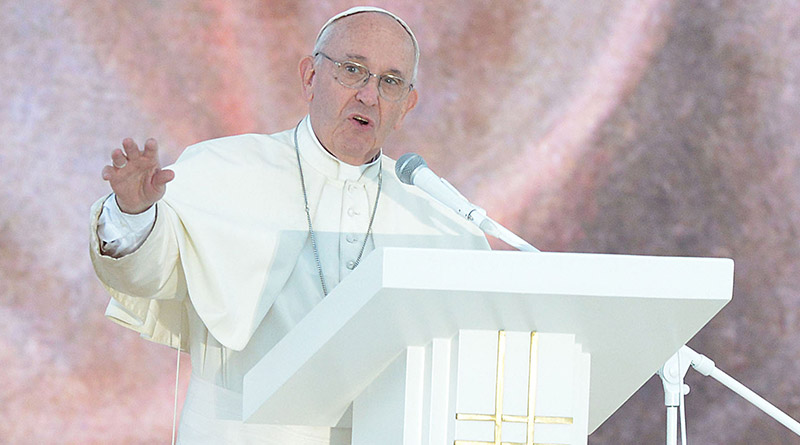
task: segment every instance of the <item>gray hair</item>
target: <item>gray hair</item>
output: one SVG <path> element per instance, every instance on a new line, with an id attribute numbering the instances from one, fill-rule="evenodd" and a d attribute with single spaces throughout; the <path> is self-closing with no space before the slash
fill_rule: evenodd
<path id="1" fill-rule="evenodd" d="M 322 51 L 323 47 L 327 42 L 327 32 L 332 24 L 345 17 L 361 13 L 370 12 L 375 12 L 387 15 L 392 18 L 402 26 L 411 39 L 414 49 L 414 63 L 411 84 L 415 84 L 417 76 L 420 52 L 417 40 L 410 28 L 403 20 L 396 15 L 388 11 L 381 8 L 365 6 L 360 6 L 349 9 L 330 18 L 323 26 L 318 33 L 315 43 L 313 54 L 316 55 Z"/>

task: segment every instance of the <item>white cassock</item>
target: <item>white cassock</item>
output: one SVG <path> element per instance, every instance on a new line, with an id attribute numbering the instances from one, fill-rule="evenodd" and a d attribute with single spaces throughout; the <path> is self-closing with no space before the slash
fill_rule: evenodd
<path id="1" fill-rule="evenodd" d="M 132 252 L 118 258 L 101 254 L 98 234 L 117 233 L 121 224 L 110 210 L 103 211 L 103 198 L 92 207 L 91 258 L 98 276 L 112 297 L 106 313 L 111 319 L 157 342 L 191 352 L 192 374 L 179 429 L 180 443 L 328 444 L 330 428 L 247 424 L 242 423 L 242 384 L 245 373 L 324 297 L 309 234 L 292 130 L 271 135 L 244 135 L 206 141 L 187 148 L 172 168 L 176 174 L 163 199 L 157 203 L 155 223 L 143 243 Z M 342 163 L 325 151 L 314 135 L 308 116 L 297 128 L 298 144 L 318 250 L 328 291 L 345 278 L 361 250 L 377 193 L 379 169 L 383 183 L 371 236 L 367 240 L 363 256 L 377 247 L 389 246 L 488 249 L 486 239 L 476 228 L 416 189 L 400 183 L 394 172 L 394 161 L 383 155 L 369 165 L 355 166 Z"/>

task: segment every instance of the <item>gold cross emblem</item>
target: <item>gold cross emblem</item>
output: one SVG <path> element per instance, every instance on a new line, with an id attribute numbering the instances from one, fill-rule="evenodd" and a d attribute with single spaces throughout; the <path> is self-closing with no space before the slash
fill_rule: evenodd
<path id="1" fill-rule="evenodd" d="M 538 374 L 537 366 L 538 362 L 538 337 L 536 332 L 531 332 L 529 363 L 528 399 L 527 412 L 526 416 L 507 415 L 503 413 L 504 368 L 506 343 L 506 331 L 498 331 L 498 340 L 497 366 L 495 396 L 495 414 L 468 414 L 456 413 L 456 420 L 473 421 L 489 421 L 494 422 L 494 442 L 478 441 L 456 440 L 453 445 L 560 445 L 558 444 L 547 444 L 534 442 L 534 430 L 535 424 L 561 424 L 568 425 L 573 423 L 573 418 L 565 417 L 535 416 L 536 389 Z M 524 443 L 502 441 L 502 430 L 503 422 L 518 423 L 526 423 L 526 442 Z"/>

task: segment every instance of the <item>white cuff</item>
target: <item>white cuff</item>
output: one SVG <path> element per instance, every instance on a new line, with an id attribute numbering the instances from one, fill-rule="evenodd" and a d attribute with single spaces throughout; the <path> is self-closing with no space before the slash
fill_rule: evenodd
<path id="1" fill-rule="evenodd" d="M 103 209 L 99 217 L 97 232 L 101 247 L 101 253 L 115 258 L 119 258 L 133 252 L 143 244 L 153 227 L 157 213 L 155 204 L 141 214 L 129 214 L 122 212 L 117 203 L 115 195 L 111 194 L 103 203 Z"/>

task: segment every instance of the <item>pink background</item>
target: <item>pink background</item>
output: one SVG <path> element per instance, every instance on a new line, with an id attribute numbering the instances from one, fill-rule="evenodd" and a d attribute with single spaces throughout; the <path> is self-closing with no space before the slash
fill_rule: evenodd
<path id="1" fill-rule="evenodd" d="M 736 262 L 735 299 L 689 344 L 714 359 L 718 366 L 795 417 L 800 417 L 798 235 L 800 231 L 800 6 L 796 0 L 768 0 L 466 1 L 373 2 L 399 13 L 414 28 L 421 43 L 420 104 L 385 148 L 392 157 L 415 150 L 470 198 L 543 250 L 556 251 L 733 257 Z M 311 50 L 317 30 L 328 17 L 354 4 L 350 1 L 214 1 L 0 0 L 0 402 L 0 443 L 169 443 L 175 359 L 172 350 L 146 342 L 102 317 L 107 298 L 92 272 L 87 253 L 89 204 L 109 190 L 99 172 L 123 137 L 158 138 L 167 164 L 188 144 L 209 138 L 245 132 L 273 132 L 292 127 L 304 114 L 296 63 Z M 702 444 L 798 443 L 789 432 L 717 383 L 689 372 L 689 439 Z M 591 444 L 664 443 L 664 407 L 660 380 L 653 378 L 589 439 Z M 188 359 L 183 357 L 183 382 L 188 381 Z"/>

